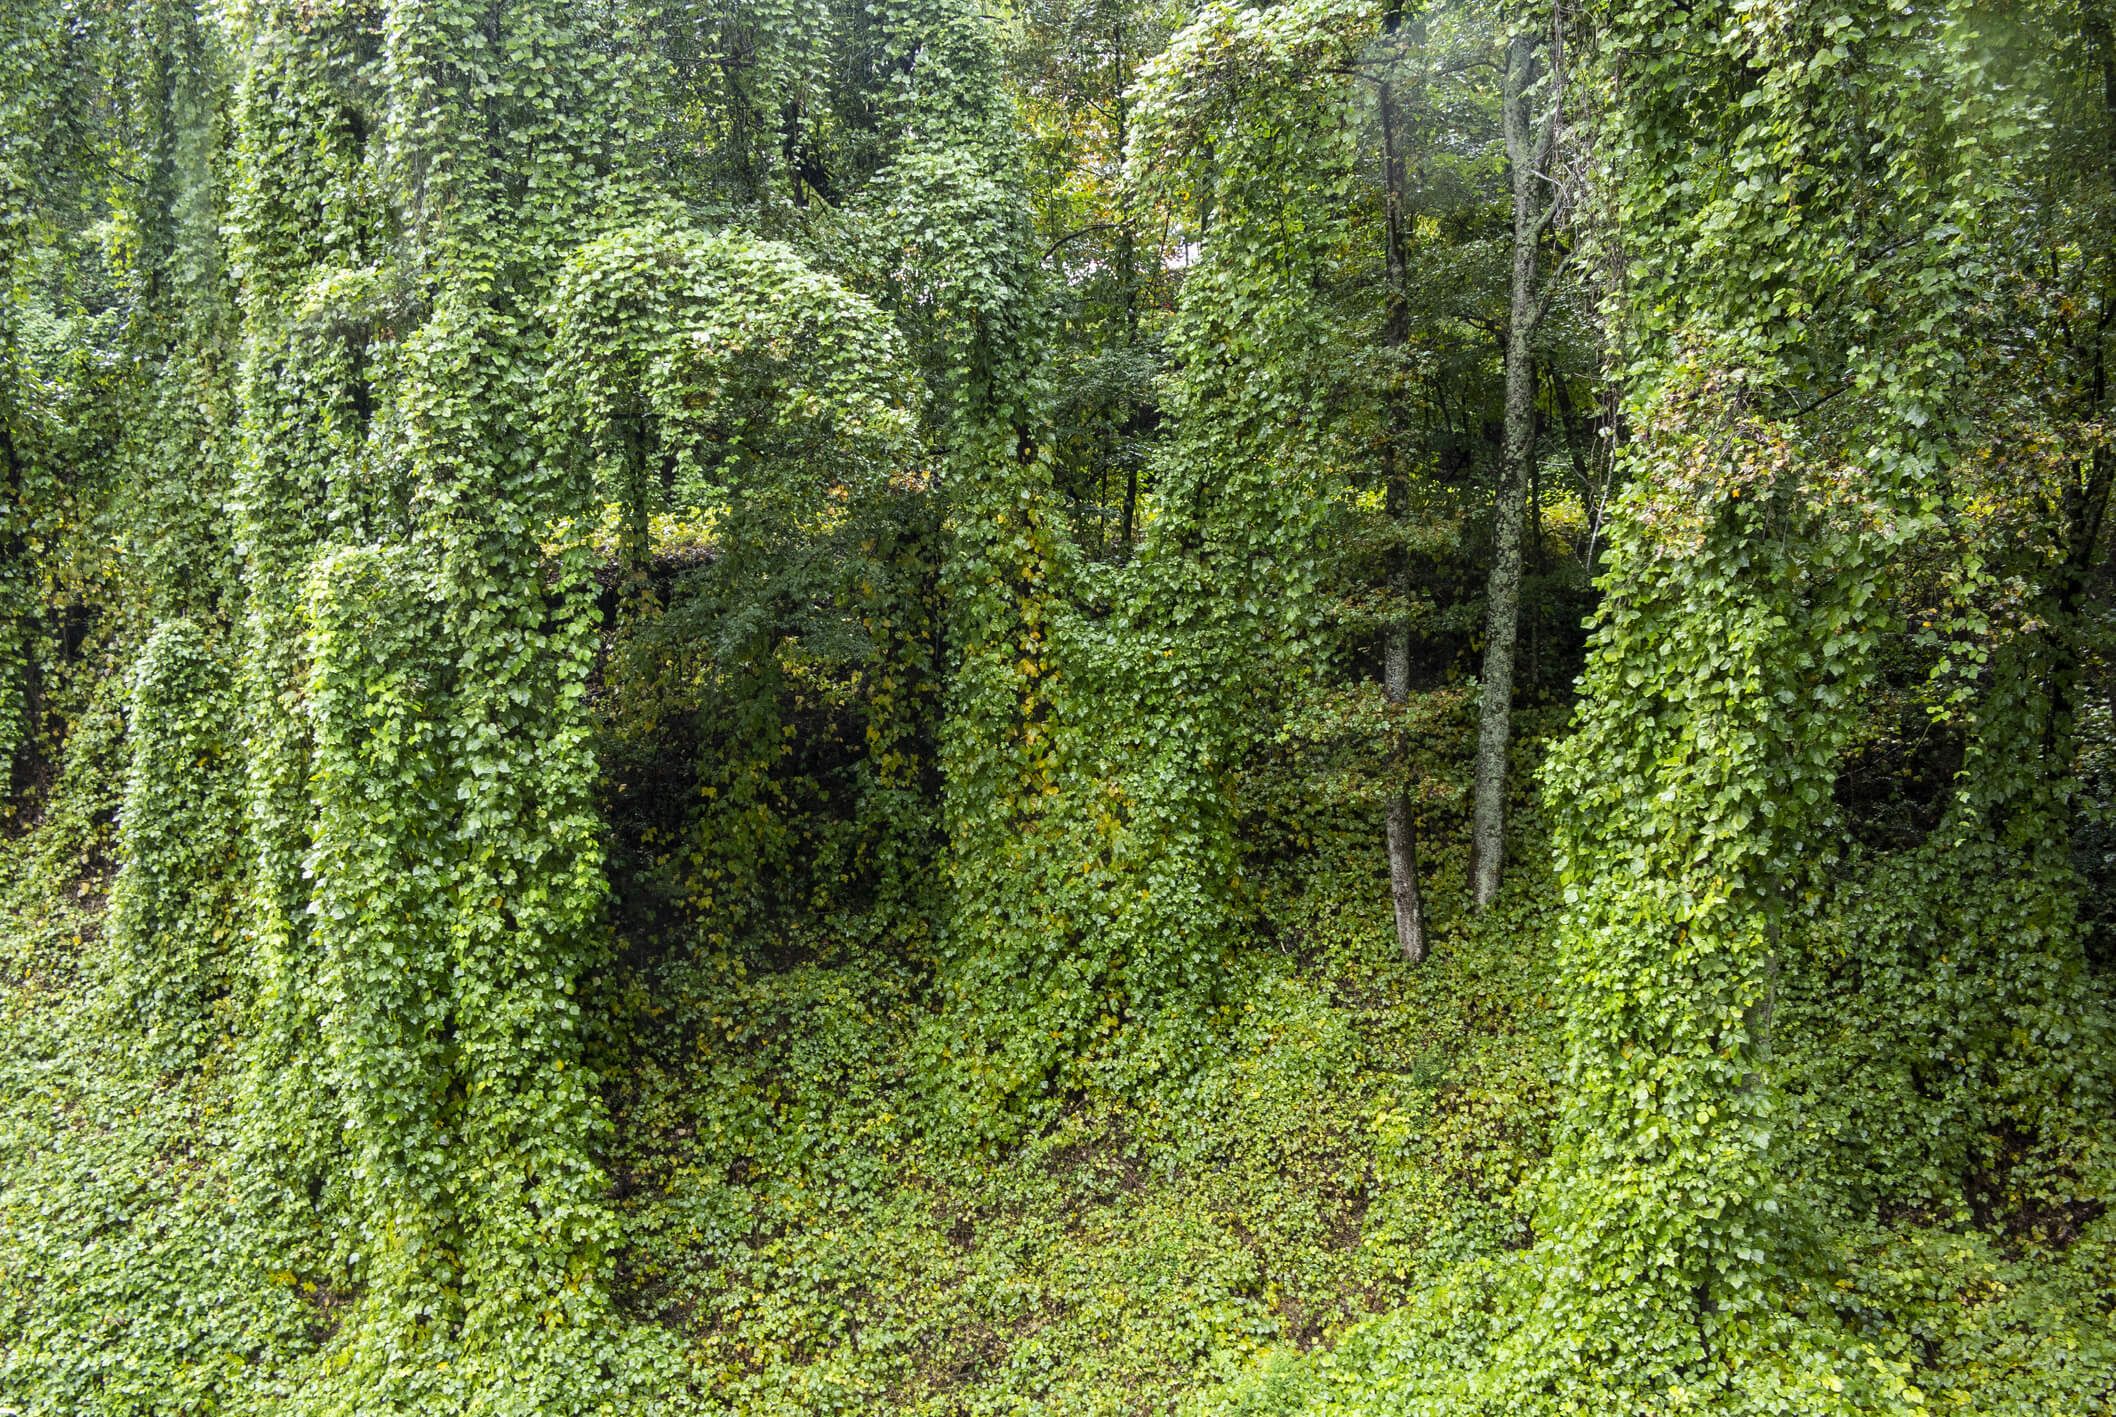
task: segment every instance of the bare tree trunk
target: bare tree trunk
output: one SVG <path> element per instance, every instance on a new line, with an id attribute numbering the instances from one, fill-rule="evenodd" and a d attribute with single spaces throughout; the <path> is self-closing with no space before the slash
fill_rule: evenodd
<path id="1" fill-rule="evenodd" d="M 1389 593 L 1399 611 L 1387 627 L 1384 649 L 1384 696 L 1390 707 L 1399 709 L 1408 702 L 1410 687 L 1410 566 L 1403 523 L 1409 514 L 1408 475 L 1401 452 L 1404 412 L 1392 368 L 1387 403 L 1387 435 L 1382 454 L 1387 513 L 1398 536 L 1389 553 Z M 1400 349 L 1408 337 L 1407 269 L 1404 230 L 1406 180 L 1400 120 L 1393 81 L 1384 81 L 1380 90 L 1386 196 L 1385 229 L 1387 287 L 1384 347 Z M 1408 789 L 1400 783 L 1391 793 L 1387 804 L 1386 839 L 1397 937 L 1404 959 L 1413 964 L 1425 956 L 1422 900 L 1417 871 L 1415 819 Z M 1391 747 L 1392 769 L 1399 777 L 1404 772 L 1406 753 L 1399 732 L 1393 732 Z M 1384 17 L 1386 32 L 1393 35 L 1401 24 L 1401 6 L 1392 4 Z"/>
<path id="2" fill-rule="evenodd" d="M 1533 593 L 1529 596 L 1528 613 L 1529 650 L 1526 691 L 1530 704 L 1541 703 L 1540 631 L 1547 600 L 1546 568 L 1539 459 L 1532 454 L 1529 460 L 1528 506 L 1529 514 L 1526 572 L 1534 581 Z M 1544 421 L 1542 411 L 1534 413 L 1534 427 L 1541 427 Z"/>
<path id="3" fill-rule="evenodd" d="M 1583 421 L 1564 377 L 1554 370 L 1550 370 L 1553 401 L 1574 475 L 1581 489 L 1582 504 L 1591 519 L 1595 509 L 1595 489 L 1585 448 L 1587 436 L 1583 428 Z"/>
<path id="4" fill-rule="evenodd" d="M 1117 277 L 1124 311 L 1127 347 L 1135 348 L 1138 342 L 1138 298 L 1139 282 L 1135 232 L 1129 184 L 1120 188 Z M 1127 564 L 1132 556 L 1138 495 L 1138 471 L 1135 448 L 1125 446 L 1126 479 L 1116 560 Z M 1117 83 L 1114 108 L 1118 152 L 1125 152 L 1128 141 L 1128 105 L 1124 85 Z M 1121 76 L 1124 59 L 1124 37 L 1121 23 L 1112 30 L 1115 69 Z M 1141 411 L 1134 408 L 1119 431 L 1120 441 L 1137 437 Z"/>
<path id="5" fill-rule="evenodd" d="M 1534 453 L 1535 374 L 1532 341 L 1544 305 L 1538 286 L 1538 246 L 1552 209 L 1540 170 L 1549 159 L 1557 108 L 1553 96 L 1548 116 L 1541 124 L 1533 118 L 1534 88 L 1541 68 L 1538 37 L 1521 33 L 1509 43 L 1503 97 L 1503 121 L 1513 188 L 1512 276 L 1507 340 L 1503 459 L 1494 517 L 1494 552 L 1489 585 L 1478 751 L 1474 772 L 1471 871 L 1473 899 L 1480 910 L 1491 902 L 1499 886 L 1503 852 L 1504 797 L 1522 572 L 1522 539 L 1527 476 Z"/>
<path id="6" fill-rule="evenodd" d="M 1421 892 L 1417 873 L 1416 832 L 1412 801 L 1408 793 L 1399 789 L 1389 800 L 1387 812 L 1387 840 L 1394 915 L 1399 946 L 1406 961 L 1413 964 L 1421 963 L 1426 953 Z"/>
<path id="7" fill-rule="evenodd" d="M 1386 836 L 1394 914 L 1399 947 L 1407 963 L 1421 963 L 1426 953 L 1421 892 L 1418 876 L 1415 820 L 1409 791 L 1399 784 L 1387 802 Z M 1384 692 L 1389 705 L 1400 708 L 1408 699 L 1410 648 L 1408 617 L 1392 622 L 1385 645 Z M 1401 601 L 1408 598 L 1408 573 L 1392 577 L 1392 589 Z M 1394 746 L 1395 767 L 1401 770 L 1404 754 L 1400 738 Z M 1399 550 L 1398 561 L 1408 561 Z"/>

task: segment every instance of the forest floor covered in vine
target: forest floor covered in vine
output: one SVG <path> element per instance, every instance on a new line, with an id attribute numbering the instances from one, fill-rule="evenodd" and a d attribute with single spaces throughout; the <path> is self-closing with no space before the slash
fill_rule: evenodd
<path id="1" fill-rule="evenodd" d="M 1395 1332 L 1463 1261 L 1503 1262 L 1530 1242 L 1535 1175 L 1551 1141 L 1561 1047 L 1549 973 L 1557 902 L 1529 840 L 1501 908 L 1473 920 L 1441 881 L 1432 958 L 1413 969 L 1394 954 L 1384 879 L 1349 833 L 1282 871 L 1269 918 L 1229 978 L 1203 1047 L 1170 1054 L 1127 1094 L 1075 1092 L 1002 1139 L 966 1136 L 933 1088 L 933 970 L 914 956 L 815 936 L 761 952 L 630 951 L 597 984 L 598 1068 L 612 1119 L 604 1153 L 623 1233 L 615 1286 L 628 1324 L 610 1342 L 651 1356 L 668 1409 L 770 1413 L 1117 1413 L 1304 1410 L 1342 1379 L 1360 1411 Z M 246 1213 L 233 1123 L 240 1106 L 235 1038 L 223 1035 L 191 1068 L 169 1070 L 126 1028 L 101 933 L 108 803 L 77 790 L 7 851 L 6 999 L 0 1021 L 0 1389 L 32 1411 L 265 1411 L 299 1388 L 358 1296 L 288 1257 L 314 1251 Z M 2101 1208 L 2045 1215 L 2009 1202 L 1998 1177 L 1979 1215 L 1881 1214 L 1833 1233 L 1844 1249 L 1839 1312 L 1867 1315 L 1943 1412 L 2108 1412 L 2116 1239 Z"/>
<path id="2" fill-rule="evenodd" d="M 1131 1096 L 1073 1094 L 1003 1141 L 965 1137 L 930 1090 L 933 971 L 914 957 L 814 938 L 789 951 L 627 953 L 599 984 L 597 1049 L 611 1116 L 606 1159 L 623 1233 L 616 1287 L 627 1318 L 670 1367 L 672 1406 L 751 1412 L 1157 1412 L 1242 1371 L 1262 1349 L 1326 1347 L 1346 1326 L 1400 1305 L 1446 1259 L 1524 1244 L 1528 1229 L 1514 1192 L 1545 1150 L 1556 1054 L 1542 972 L 1549 922 L 1540 891 L 1469 928 L 1443 912 L 1429 963 L 1407 968 L 1392 949 L 1385 881 L 1347 840 L 1335 869 L 1310 870 L 1227 982 L 1202 1053 L 1171 1054 Z M 103 938 L 110 803 L 85 777 L 40 826 L 7 845 L 0 1079 L 0 1388 L 35 1411 L 268 1410 L 322 1360 L 357 1295 L 291 1256 L 314 1251 L 246 1212 L 235 1136 L 241 1101 L 239 1039 L 226 1032 L 180 1069 L 138 1039 Z"/>
<path id="3" fill-rule="evenodd" d="M 1131 1098 L 1075 1095 L 1020 1141 L 977 1146 L 920 1114 L 920 978 L 907 968 L 824 956 L 770 972 L 694 960 L 664 966 L 639 1006 L 654 1015 L 618 1106 L 617 1174 L 630 1246 L 624 1267 L 634 1310 L 683 1332 L 699 1383 L 744 1410 L 1123 1413 L 1162 1410 L 1185 1392 L 1237 1374 L 1259 1349 L 1325 1345 L 1348 1324 L 1402 1304 L 1439 1261 L 1526 1242 L 1514 1191 L 1545 1149 L 1555 1055 L 1537 963 L 1543 928 L 1532 905 L 1448 934 L 1428 968 L 1407 969 L 1394 956 L 1384 896 L 1361 879 L 1316 892 L 1230 985 L 1210 1056 L 1171 1057 L 1161 1085 Z"/>

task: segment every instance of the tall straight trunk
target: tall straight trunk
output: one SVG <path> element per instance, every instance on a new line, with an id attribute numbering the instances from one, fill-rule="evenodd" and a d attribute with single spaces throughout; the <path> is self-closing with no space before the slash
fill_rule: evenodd
<path id="1" fill-rule="evenodd" d="M 1119 188 L 1118 277 L 1124 312 L 1127 344 L 1136 344 L 1138 332 L 1137 298 L 1139 285 L 1134 218 L 1130 185 L 1126 184 Z M 1116 77 L 1112 102 L 1117 152 L 1121 154 L 1128 150 L 1129 122 L 1127 89 L 1124 82 L 1125 64 L 1125 37 L 1121 22 L 1112 29 L 1113 71 Z"/>
<path id="2" fill-rule="evenodd" d="M 653 600 L 651 568 L 650 432 L 644 407 L 635 407 L 618 418 L 616 430 L 622 457 L 622 520 L 619 527 L 620 616 L 636 621 L 651 611 Z"/>
<path id="3" fill-rule="evenodd" d="M 2116 454 L 2106 447 L 2093 449 L 2081 470 L 2085 477 L 2068 488 L 2062 499 L 2068 546 L 2056 576 L 2050 662 L 2051 693 L 2045 719 L 2044 753 L 2050 759 L 2069 761 L 2071 738 L 2085 677 L 2085 663 L 2078 637 L 2079 617 L 2101 551 L 2102 528 L 2116 477 Z M 2089 417 L 2099 417 L 2110 411 L 2110 382 L 2107 361 L 2108 339 L 2116 311 L 2105 306 L 2099 320 L 2082 337 L 2090 346 L 2090 374 L 2083 392 Z M 2106 170 L 2116 178 L 2116 39 L 2105 19 L 2090 20 L 2090 36 L 2101 53 Z"/>
<path id="4" fill-rule="evenodd" d="M 1529 462 L 1528 509 L 1528 553 L 1525 566 L 1533 589 L 1528 605 L 1529 649 L 1526 691 L 1531 703 L 1540 703 L 1541 670 L 1540 663 L 1540 632 L 1546 606 L 1547 590 L 1544 533 L 1540 479 L 1540 460 L 1531 454 Z M 1536 435 L 1534 429 L 1542 426 L 1545 421 L 1542 411 L 1537 411 L 1531 434 L 1532 443 Z"/>
<path id="5" fill-rule="evenodd" d="M 1585 450 L 1587 436 L 1583 427 L 1583 419 L 1573 399 L 1566 379 L 1554 370 L 1550 374 L 1553 405 L 1556 412 L 1575 479 L 1580 485 L 1583 504 L 1591 515 L 1593 511 L 1593 484 L 1588 460 Z"/>
<path id="6" fill-rule="evenodd" d="M 1136 240 L 1129 185 L 1120 188 L 1117 275 L 1124 315 L 1126 348 L 1136 348 L 1138 341 L 1138 274 Z M 1124 444 L 1126 479 L 1116 560 L 1128 563 L 1133 549 L 1138 491 L 1136 449 L 1129 444 L 1139 436 L 1142 410 L 1134 407 L 1118 434 Z M 1113 28 L 1114 71 L 1118 77 L 1113 104 L 1117 150 L 1121 153 L 1127 150 L 1129 137 L 1127 91 L 1121 79 L 1124 72 L 1124 35 L 1121 23 Z"/>
<path id="7" fill-rule="evenodd" d="M 1503 458 L 1494 516 L 1494 550 L 1489 585 L 1479 738 L 1475 767 L 1471 866 L 1473 898 L 1479 909 L 1489 905 L 1499 886 L 1503 852 L 1504 798 L 1522 573 L 1522 540 L 1526 483 L 1534 449 L 1535 374 L 1532 342 L 1544 306 L 1538 280 L 1538 246 L 1551 212 L 1539 170 L 1548 159 L 1555 127 L 1555 101 L 1548 119 L 1538 124 L 1531 109 L 1540 66 L 1538 38 L 1522 33 L 1509 43 L 1503 95 L 1503 123 L 1512 181 L 1513 213 L 1510 314 L 1507 336 Z"/>
<path id="8" fill-rule="evenodd" d="M 0 759 L 5 761 L 8 774 L 4 789 L 9 797 L 18 796 L 38 775 L 36 694 L 34 680 L 36 663 L 32 649 L 27 589 L 30 584 L 29 546 L 24 530 L 30 523 L 25 469 L 16 452 L 12 423 L 11 387 L 0 394 L 0 442 L 0 527 L 4 527 L 5 541 L 0 547 L 0 623 L 13 620 L 0 644 Z M 0 364 L 0 374 L 13 382 L 14 368 Z M 6 267 L 6 257 L 0 257 L 0 270 Z"/>
<path id="9" fill-rule="evenodd" d="M 1386 509 L 1397 537 L 1389 553 L 1389 594 L 1399 612 L 1389 621 L 1384 644 L 1384 696 L 1391 708 L 1400 710 L 1408 701 L 1410 689 L 1410 569 L 1404 523 L 1409 514 L 1408 474 L 1401 448 L 1406 431 L 1403 405 L 1391 370 L 1383 460 Z M 1383 338 L 1386 349 L 1399 350 L 1408 338 L 1407 265 L 1404 230 L 1406 180 L 1400 120 L 1393 81 L 1385 81 L 1380 89 L 1386 199 L 1385 225 L 1387 292 Z M 1408 962 L 1419 963 L 1425 955 L 1422 898 L 1418 878 L 1414 812 L 1407 788 L 1399 783 L 1387 800 L 1386 839 L 1395 922 L 1400 950 Z M 1392 777 L 1402 778 L 1407 752 L 1399 731 L 1391 734 Z M 1387 33 L 1394 35 L 1401 22 L 1401 6 L 1392 5 L 1384 18 Z"/>
<path id="10" fill-rule="evenodd" d="M 1407 790 L 1399 786 L 1387 800 L 1386 837 L 1395 924 L 1399 947 L 1407 963 L 1421 963 L 1426 950 L 1416 848 L 1416 830 L 1413 803 Z M 1408 697 L 1409 639 L 1407 629 L 1392 626 L 1385 649 L 1385 692 L 1392 707 L 1402 705 Z"/>

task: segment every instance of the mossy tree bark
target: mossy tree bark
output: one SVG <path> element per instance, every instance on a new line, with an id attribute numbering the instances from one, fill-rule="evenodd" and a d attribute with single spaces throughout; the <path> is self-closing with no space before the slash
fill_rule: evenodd
<path id="1" fill-rule="evenodd" d="M 1503 461 L 1495 505 L 1493 558 L 1488 585 L 1485 653 L 1473 803 L 1471 885 L 1477 908 L 1487 906 L 1498 891 L 1503 855 L 1505 785 L 1521 583 L 1525 492 L 1535 448 L 1535 375 L 1533 341 L 1552 287 L 1539 273 L 1539 246 L 1558 208 L 1555 189 L 1544 171 L 1553 152 L 1559 107 L 1557 78 L 1545 62 L 1543 39 L 1527 31 L 1512 37 L 1507 52 L 1501 113 L 1512 184 L 1512 244 L 1510 314 L 1506 346 Z M 1539 95 L 1547 100 L 1541 117 L 1534 112 Z"/>

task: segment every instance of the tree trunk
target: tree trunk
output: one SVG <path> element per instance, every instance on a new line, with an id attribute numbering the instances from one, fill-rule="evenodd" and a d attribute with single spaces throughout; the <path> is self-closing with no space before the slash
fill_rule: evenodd
<path id="1" fill-rule="evenodd" d="M 1533 90 L 1539 67 L 1537 38 L 1523 34 L 1509 43 L 1503 102 L 1503 118 L 1513 189 L 1512 277 L 1506 351 L 1503 461 L 1494 514 L 1494 553 L 1489 585 L 1479 738 L 1475 768 L 1471 866 L 1473 900 L 1480 910 L 1489 904 L 1498 890 L 1503 855 L 1504 797 L 1522 572 L 1522 539 L 1527 475 L 1534 452 L 1535 375 L 1532 343 L 1542 304 L 1538 287 L 1538 245 L 1549 214 L 1538 170 L 1548 158 L 1555 116 L 1539 125 L 1532 116 Z"/>
<path id="2" fill-rule="evenodd" d="M 1117 559 L 1121 562 L 1128 562 L 1131 557 L 1135 535 L 1134 527 L 1138 488 L 1138 468 L 1134 465 L 1127 465 L 1125 493 L 1122 506 L 1121 521 Z"/>
<path id="3" fill-rule="evenodd" d="M 635 407 L 618 417 L 616 430 L 622 453 L 622 520 L 619 527 L 618 552 L 621 614 L 635 620 L 647 614 L 651 604 L 651 505 L 648 486 L 649 432 L 644 407 Z"/>
<path id="4" fill-rule="evenodd" d="M 1587 436 L 1583 428 L 1583 421 L 1564 377 L 1553 370 L 1550 374 L 1554 405 L 1575 479 L 1581 489 L 1582 503 L 1591 520 L 1596 510 L 1595 492 L 1589 462 L 1585 451 Z"/>
<path id="5" fill-rule="evenodd" d="M 1394 913 L 1399 948 L 1408 963 L 1422 962 L 1426 949 L 1423 923 L 1422 898 L 1417 871 L 1416 833 L 1412 799 L 1407 789 L 1399 784 L 1387 801 L 1386 838 Z M 1406 617 L 1391 624 L 1385 649 L 1384 692 L 1391 707 L 1401 707 L 1408 699 L 1410 635 Z M 1404 751 L 1399 737 L 1394 752 L 1396 769 L 1402 770 Z M 1407 593 L 1407 575 L 1393 578 L 1392 589 Z"/>
<path id="6" fill-rule="evenodd" d="M 1527 572 L 1533 583 L 1528 605 L 1529 648 L 1526 693 L 1531 704 L 1541 704 L 1540 630 L 1546 607 L 1547 587 L 1539 460 L 1532 453 L 1529 462 L 1528 506 L 1529 510 Z M 1535 435 L 1533 429 L 1542 426 L 1544 416 L 1538 409 L 1531 432 L 1532 446 Z"/>
<path id="7" fill-rule="evenodd" d="M 1387 403 L 1387 430 L 1382 455 L 1387 514 L 1398 537 L 1389 552 L 1389 593 L 1400 612 L 1388 624 L 1384 648 L 1384 696 L 1391 708 L 1400 709 L 1408 702 L 1410 674 L 1410 571 L 1404 522 L 1409 514 L 1408 473 L 1400 450 L 1405 432 L 1403 402 L 1396 388 L 1396 370 L 1390 369 Z M 1386 348 L 1400 349 L 1408 337 L 1407 266 L 1404 231 L 1406 181 L 1399 117 L 1393 83 L 1385 80 L 1380 90 L 1386 196 L 1385 226 L 1387 291 L 1383 339 Z M 1422 900 L 1417 871 L 1415 820 L 1409 790 L 1399 781 L 1387 801 L 1386 840 L 1397 937 L 1405 961 L 1418 964 L 1425 955 Z M 1391 731 L 1391 776 L 1401 779 L 1407 754 L 1399 731 Z M 1401 8 L 1392 4 L 1384 20 L 1387 33 L 1394 34 L 1401 22 Z"/>
<path id="8" fill-rule="evenodd" d="M 1117 276 L 1124 315 L 1126 348 L 1136 348 L 1139 339 L 1137 310 L 1139 282 L 1135 231 L 1129 184 L 1120 189 Z M 1126 479 L 1116 560 L 1128 564 L 1133 550 L 1138 492 L 1137 449 L 1131 445 L 1139 435 L 1142 410 L 1134 406 L 1118 433 L 1126 464 Z M 1127 92 L 1122 82 L 1124 58 L 1124 35 L 1120 24 L 1112 32 L 1115 68 L 1119 81 L 1115 86 L 1114 113 L 1118 152 L 1126 151 L 1129 137 Z"/>

